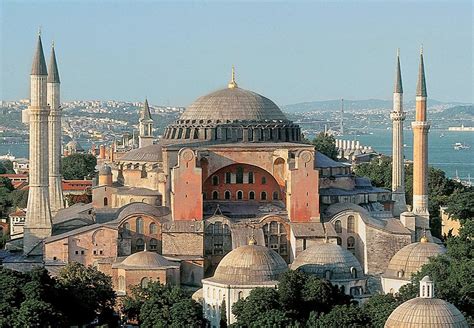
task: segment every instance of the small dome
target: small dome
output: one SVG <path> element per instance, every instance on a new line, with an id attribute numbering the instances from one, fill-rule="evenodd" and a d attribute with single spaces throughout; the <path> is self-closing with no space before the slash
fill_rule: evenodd
<path id="1" fill-rule="evenodd" d="M 156 269 L 168 267 L 174 267 L 178 266 L 178 265 L 166 259 L 161 255 L 155 252 L 151 252 L 145 250 L 130 255 L 118 265 L 116 266 L 117 268 L 132 269 Z"/>
<path id="2" fill-rule="evenodd" d="M 288 265 L 278 253 L 264 246 L 254 245 L 245 245 L 235 249 L 226 255 L 220 262 L 216 269 L 214 276 L 207 279 L 214 282 L 241 285 L 254 285 L 276 283 L 282 273 L 288 271 Z"/>
<path id="3" fill-rule="evenodd" d="M 354 268 L 357 275 L 360 277 L 363 273 L 363 270 L 359 262 L 353 254 L 349 251 L 344 249 L 337 244 L 325 242 L 325 243 L 317 244 L 301 252 L 295 259 L 291 266 L 293 270 L 298 269 L 307 273 L 315 275 L 321 278 L 326 278 L 329 271 L 330 280 L 339 280 L 354 279 L 352 272 Z"/>
<path id="4" fill-rule="evenodd" d="M 245 90 L 235 86 L 235 87 L 219 90 L 199 98 L 186 109 L 178 120 L 203 120 L 206 122 L 210 120 L 215 122 L 219 120 L 222 123 L 239 120 L 244 121 L 268 121 L 279 120 L 288 121 L 286 117 L 280 109 L 274 102 L 267 98 L 251 91 Z"/>
<path id="5" fill-rule="evenodd" d="M 389 278 L 393 278 L 409 280 L 413 274 L 419 271 L 423 265 L 429 262 L 429 258 L 445 253 L 446 249 L 441 245 L 423 240 L 424 241 L 410 244 L 399 250 L 392 258 L 383 276 Z"/>
<path id="6" fill-rule="evenodd" d="M 71 141 L 67 143 L 65 147 L 68 149 L 71 149 L 80 152 L 80 151 L 84 151 L 83 147 L 79 144 L 80 143 L 74 140 L 71 140 Z"/>
<path id="7" fill-rule="evenodd" d="M 103 165 L 99 168 L 99 175 L 111 175 L 112 173 L 111 167 L 109 165 L 105 164 Z"/>
<path id="8" fill-rule="evenodd" d="M 405 302 L 396 308 L 391 314 L 387 320 L 384 327 L 389 328 L 418 327 L 430 328 L 431 327 L 436 328 L 448 327 L 457 328 L 465 328 L 469 327 L 462 313 L 453 305 L 441 299 L 429 298 L 424 298 L 418 297 Z"/>

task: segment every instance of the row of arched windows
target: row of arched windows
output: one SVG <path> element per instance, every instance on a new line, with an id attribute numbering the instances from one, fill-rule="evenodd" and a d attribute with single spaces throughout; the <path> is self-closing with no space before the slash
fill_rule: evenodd
<path id="1" fill-rule="evenodd" d="M 136 219 L 135 226 L 135 232 L 139 234 L 144 234 L 144 222 L 143 218 L 140 217 Z M 153 222 L 151 224 L 150 222 L 149 228 L 148 230 L 149 234 L 157 234 L 158 230 L 157 224 Z M 130 231 L 131 231 L 130 224 L 129 222 L 126 222 L 124 225 L 125 230 Z"/>
<path id="2" fill-rule="evenodd" d="M 237 200 L 243 200 L 244 198 L 244 192 L 240 190 L 236 192 L 236 196 L 235 196 Z M 219 200 L 220 198 L 219 192 L 215 189 L 212 193 L 212 200 Z M 256 195 L 254 191 L 249 191 L 248 194 L 248 199 L 250 200 L 254 200 L 256 199 Z M 224 192 L 224 199 L 227 200 L 231 200 L 231 196 L 232 196 L 231 192 L 227 190 L 227 191 Z M 260 200 L 264 201 L 267 200 L 267 192 L 263 191 L 260 194 Z M 275 200 L 279 200 L 279 195 L 278 191 L 274 191 L 272 195 L 272 199 Z"/>
<path id="3" fill-rule="evenodd" d="M 355 218 L 353 215 L 349 215 L 347 219 L 347 232 L 350 233 L 354 233 L 355 231 Z M 335 229 L 336 233 L 342 233 L 342 225 L 341 220 L 336 220 L 335 223 Z"/>
<path id="4" fill-rule="evenodd" d="M 144 239 L 140 238 L 137 238 L 135 242 L 135 247 L 136 251 L 143 251 L 145 247 L 145 243 Z M 158 248 L 158 240 L 154 238 L 151 238 L 147 246 L 147 249 L 152 251 L 156 251 Z"/>

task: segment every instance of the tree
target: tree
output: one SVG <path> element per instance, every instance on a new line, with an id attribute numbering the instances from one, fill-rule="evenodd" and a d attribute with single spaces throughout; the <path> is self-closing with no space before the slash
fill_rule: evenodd
<path id="1" fill-rule="evenodd" d="M 448 207 L 446 211 L 449 215 L 451 219 L 457 219 L 462 223 L 469 219 L 472 220 L 474 219 L 474 188 L 470 188 L 465 190 L 455 190 L 449 198 L 447 203 Z"/>
<path id="2" fill-rule="evenodd" d="M 0 174 L 14 174 L 15 172 L 13 168 L 13 163 L 9 160 L 4 160 L 0 161 Z"/>
<path id="3" fill-rule="evenodd" d="M 357 176 L 368 177 L 372 182 L 376 186 L 382 188 L 391 189 L 392 172 L 391 171 L 392 161 L 391 157 L 385 156 L 380 156 L 373 159 L 369 162 L 360 164 L 355 167 L 354 172 Z"/>
<path id="4" fill-rule="evenodd" d="M 337 150 L 334 136 L 321 132 L 313 139 L 312 144 L 315 146 L 316 150 L 329 157 L 334 160 L 337 160 L 337 156 L 338 154 Z"/>
<path id="5" fill-rule="evenodd" d="M 28 190 L 14 190 L 10 193 L 9 198 L 9 200 L 13 208 L 25 208 L 27 207 L 28 195 Z"/>
<path id="6" fill-rule="evenodd" d="M 257 321 L 266 316 L 270 310 L 275 316 L 277 312 L 284 315 L 285 312 L 282 308 L 279 302 L 279 292 L 274 288 L 257 287 L 251 291 L 247 298 L 238 300 L 232 307 L 232 311 L 236 318 L 237 324 L 238 327 L 244 326 L 251 327 L 255 321 Z"/>
<path id="7" fill-rule="evenodd" d="M 371 327 L 378 328 L 383 328 L 387 319 L 396 307 L 400 305 L 402 301 L 391 294 L 374 294 L 368 301 L 363 304 L 362 309 L 364 313 L 365 317 L 369 319 Z"/>
<path id="8" fill-rule="evenodd" d="M 18 309 L 25 298 L 21 287 L 27 282 L 27 277 L 21 273 L 0 267 L 0 327 L 10 327 L 16 316 Z"/>
<path id="9" fill-rule="evenodd" d="M 313 313 L 307 323 L 307 327 L 321 328 L 325 328 L 332 327 L 336 328 L 343 327 L 359 327 L 368 326 L 367 323 L 371 320 L 366 317 L 363 311 L 362 312 L 358 305 L 348 304 L 344 305 L 338 305 L 334 306 L 330 312 L 322 314 L 318 317 Z"/>
<path id="10" fill-rule="evenodd" d="M 80 179 L 84 179 L 84 177 L 92 178 L 95 173 L 95 168 L 97 164 L 97 160 L 96 157 L 90 154 L 72 154 L 72 155 L 62 158 L 61 165 L 61 173 L 65 180 Z"/>
<path id="11" fill-rule="evenodd" d="M 221 304 L 220 313 L 220 327 L 223 328 L 227 327 L 227 318 L 226 307 L 226 303 L 224 299 Z"/>
<path id="12" fill-rule="evenodd" d="M 61 305 L 62 310 L 68 318 L 70 322 L 77 325 L 89 323 L 98 318 L 99 323 L 112 320 L 113 309 L 116 296 L 112 286 L 112 282 L 111 277 L 90 266 L 87 267 L 77 262 L 72 262 L 65 266 L 60 272 L 58 278 L 58 285 L 66 292 L 62 295 L 67 299 L 64 299 Z"/>
<path id="13" fill-rule="evenodd" d="M 202 308 L 200 304 L 191 299 L 191 295 L 186 291 L 177 286 L 161 285 L 158 281 L 150 282 L 146 288 L 139 286 L 133 287 L 130 294 L 125 297 L 122 304 L 122 310 L 129 320 L 137 320 L 141 327 L 194 327 L 204 325 L 204 320 L 202 314 Z"/>

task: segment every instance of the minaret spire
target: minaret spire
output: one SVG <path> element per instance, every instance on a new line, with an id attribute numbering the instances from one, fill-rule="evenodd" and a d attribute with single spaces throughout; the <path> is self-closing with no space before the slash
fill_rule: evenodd
<path id="1" fill-rule="evenodd" d="M 397 217 L 407 210 L 405 196 L 405 181 L 403 139 L 403 125 L 406 115 L 403 109 L 403 92 L 400 59 L 400 51 L 398 48 L 397 50 L 396 71 L 395 84 L 393 96 L 393 109 L 390 115 L 392 122 L 392 199 L 394 202 L 393 214 Z"/>
<path id="2" fill-rule="evenodd" d="M 43 49 L 41 37 L 41 30 L 39 30 L 36 51 L 33 60 L 32 68 L 30 76 L 31 75 L 48 75 Z"/>
<path id="3" fill-rule="evenodd" d="M 49 192 L 51 204 L 51 210 L 53 217 L 60 209 L 64 208 L 64 199 L 62 189 L 62 179 L 60 171 L 61 147 L 61 121 L 62 111 L 60 105 L 60 80 L 55 51 L 54 40 L 51 47 L 51 54 L 49 66 L 49 74 L 47 80 L 47 91 L 48 103 L 50 107 L 50 111 L 48 119 L 49 153 Z"/>
<path id="4" fill-rule="evenodd" d="M 427 97 L 426 83 L 425 76 L 424 66 L 423 51 L 423 46 L 421 46 L 420 51 L 420 60 L 418 76 L 417 87 L 416 96 Z"/>

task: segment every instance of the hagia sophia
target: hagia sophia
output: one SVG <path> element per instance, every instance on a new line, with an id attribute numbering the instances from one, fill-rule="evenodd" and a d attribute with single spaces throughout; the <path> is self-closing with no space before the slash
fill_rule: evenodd
<path id="1" fill-rule="evenodd" d="M 30 133 L 30 189 L 23 238 L 9 244 L 11 256 L 4 258 L 2 266 L 26 271 L 37 265 L 45 267 L 53 274 L 72 261 L 93 266 L 111 276 L 117 295 L 126 295 L 134 284 L 145 286 L 152 280 L 183 286 L 195 290 L 194 298 L 202 302 L 205 315 L 213 327 L 218 327 L 223 300 L 229 324 L 235 321 L 231 309 L 233 303 L 247 296 L 253 288 L 260 286 L 277 286 L 280 275 L 290 269 L 303 271 L 331 281 L 360 303 L 377 292 L 395 293 L 432 257 L 445 252 L 444 245 L 430 234 L 427 188 L 427 137 L 430 125 L 427 120 L 427 96 L 423 56 L 421 52 L 416 98 L 416 117 L 412 125 L 414 136 L 413 209 L 405 204 L 403 148 L 403 91 L 399 55 L 396 64 L 396 76 L 391 117 L 393 124 L 393 176 L 392 191 L 374 187 L 369 179 L 354 176 L 349 165 L 332 160 L 303 140 L 300 127 L 289 119 L 271 99 L 238 86 L 233 69 L 229 84 L 222 89 L 200 97 L 188 107 L 177 120 L 166 128 L 161 139 L 154 137 L 154 123 L 146 100 L 140 113 L 138 149 L 130 149 L 121 145 L 101 146 L 98 157 L 98 179 L 92 190 L 92 203 L 65 207 L 62 195 L 59 162 L 61 155 L 61 119 L 59 71 L 53 46 L 49 68 L 46 64 L 41 39 L 39 35 L 31 73 L 31 101 L 27 114 Z M 455 307 L 442 300 L 434 299 L 433 282 L 426 276 L 421 282 L 420 297 L 409 301 L 397 308 L 387 320 L 386 327 L 414 327 L 413 323 L 426 324 L 416 311 L 445 311 L 445 325 L 435 327 L 467 327 L 466 321 Z M 456 320 L 456 325 L 450 325 L 449 319 Z"/>

